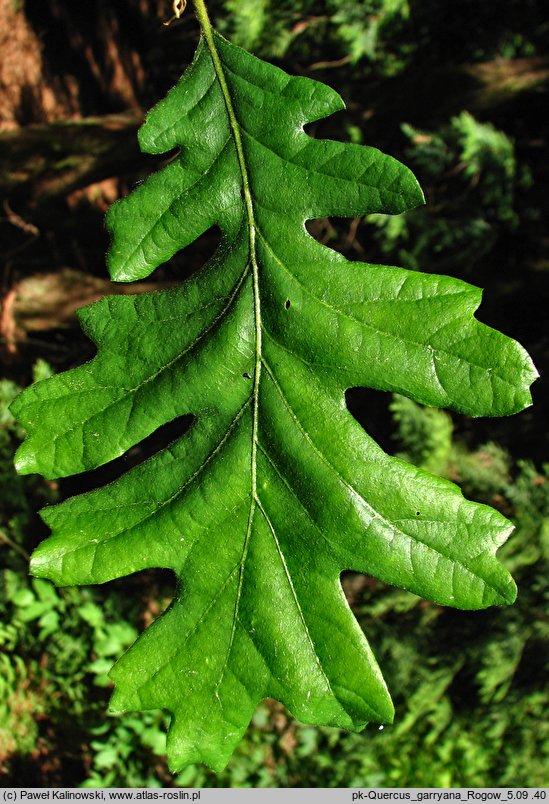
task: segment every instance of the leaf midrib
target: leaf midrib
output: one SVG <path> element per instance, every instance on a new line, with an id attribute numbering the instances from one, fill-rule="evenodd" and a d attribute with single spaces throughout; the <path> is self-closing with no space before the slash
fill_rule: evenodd
<path id="1" fill-rule="evenodd" d="M 238 585 L 234 607 L 230 638 L 223 667 L 216 685 L 215 695 L 220 704 L 219 690 L 227 668 L 237 627 L 238 614 L 244 579 L 244 572 L 253 526 L 254 516 L 259 503 L 257 492 L 257 458 L 259 407 L 259 392 L 262 362 L 261 347 L 261 309 L 259 289 L 259 270 L 256 254 L 256 227 L 253 202 L 239 123 L 234 109 L 230 92 L 225 76 L 225 70 L 215 43 L 214 34 L 204 3 L 199 0 L 195 4 L 195 10 L 201 26 L 202 32 L 208 46 L 216 75 L 220 85 L 229 120 L 229 125 L 233 135 L 242 181 L 242 190 L 248 222 L 249 244 L 249 264 L 252 269 L 252 277 L 254 308 L 255 340 L 254 378 L 252 394 L 252 425 L 251 448 L 251 503 L 241 558 Z"/>
<path id="2" fill-rule="evenodd" d="M 200 19 L 202 30 L 210 51 L 216 74 L 220 84 L 228 114 L 230 127 L 233 133 L 243 185 L 243 193 L 248 221 L 249 235 L 250 262 L 252 270 L 255 330 L 256 337 L 255 348 L 254 383 L 252 394 L 252 438 L 251 461 L 251 500 L 250 509 L 240 566 L 240 574 L 235 602 L 230 638 L 225 660 L 216 688 L 216 697 L 220 703 L 219 690 L 228 664 L 237 626 L 239 605 L 243 587 L 244 571 L 256 510 L 260 511 L 271 531 L 303 626 L 321 674 L 337 700 L 339 701 L 322 666 L 296 594 L 291 577 L 274 530 L 257 493 L 257 466 L 259 403 L 259 390 L 262 363 L 262 344 L 261 309 L 259 289 L 259 269 L 256 252 L 256 227 L 253 202 L 239 123 L 234 110 L 231 97 L 224 73 L 224 67 L 216 47 L 212 29 L 209 20 Z M 344 712 L 345 708 L 340 700 Z"/>

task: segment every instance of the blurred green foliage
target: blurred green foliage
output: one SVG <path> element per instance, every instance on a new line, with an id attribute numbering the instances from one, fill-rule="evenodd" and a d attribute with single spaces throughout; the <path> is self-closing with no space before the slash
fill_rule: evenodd
<path id="1" fill-rule="evenodd" d="M 142 773 L 151 749 L 163 752 L 162 714 L 147 715 L 138 722 L 105 717 L 108 681 L 107 674 L 113 662 L 136 638 L 141 597 L 128 595 L 128 589 L 117 591 L 73 588 L 57 589 L 50 582 L 28 576 L 28 554 L 41 537 L 34 510 L 59 498 L 56 485 L 39 478 L 22 478 L 15 474 L 12 462 L 13 451 L 24 435 L 8 410 L 8 405 L 20 390 L 11 380 L 0 380 L 0 469 L 2 473 L 0 505 L 0 777 L 11 772 L 13 756 L 43 763 L 54 773 L 75 753 L 81 777 L 70 781 L 77 784 L 86 778 L 85 767 L 102 774 L 102 785 L 115 778 L 115 771 L 105 772 L 118 762 L 126 784 L 148 784 L 148 777 Z M 40 360 L 34 367 L 34 379 L 44 379 L 50 372 L 48 365 Z M 114 760 L 110 744 L 117 746 Z M 48 783 L 39 776 L 35 783 Z"/>
<path id="2" fill-rule="evenodd" d="M 239 45 L 267 58 L 283 58 L 290 49 L 300 55 L 315 49 L 315 43 L 321 41 L 325 52 L 333 52 L 353 63 L 360 61 L 369 62 L 376 73 L 391 75 L 401 72 L 415 61 L 440 62 L 462 60 L 481 61 L 497 55 L 507 58 L 532 56 L 542 52 L 547 34 L 547 17 L 539 0 L 507 0 L 498 4 L 497 13 L 492 3 L 479 3 L 472 0 L 463 0 L 459 5 L 446 3 L 441 0 L 367 0 L 303 0 L 298 3 L 293 0 L 223 0 L 211 4 L 217 27 Z"/>
<path id="3" fill-rule="evenodd" d="M 415 269 L 473 275 L 477 267 L 505 234 L 516 229 L 520 221 L 517 193 L 531 184 L 531 176 L 527 166 L 517 165 L 514 143 L 507 135 L 489 123 L 481 123 L 465 110 L 435 132 L 420 131 L 404 123 L 401 128 L 411 144 L 405 149 L 405 160 L 417 174 L 421 175 L 427 188 L 427 205 L 404 216 L 370 215 L 367 220 L 377 228 L 375 235 L 383 254 L 402 261 L 406 266 Z"/>
<path id="4" fill-rule="evenodd" d="M 233 41 L 243 47 L 267 57 L 282 58 L 300 37 L 304 39 L 303 50 L 307 48 L 309 40 L 313 41 L 321 37 L 329 42 L 328 50 L 334 49 L 353 64 L 364 58 L 372 62 L 383 58 L 386 72 L 393 73 L 406 64 L 403 55 L 411 48 L 398 45 L 398 54 L 392 50 L 389 43 L 404 32 L 403 24 L 409 17 L 409 0 L 327 0 L 317 3 L 307 0 L 299 4 L 286 0 L 276 3 L 271 0 L 225 0 L 224 6 L 225 14 L 221 19 L 220 27 L 224 28 Z"/>

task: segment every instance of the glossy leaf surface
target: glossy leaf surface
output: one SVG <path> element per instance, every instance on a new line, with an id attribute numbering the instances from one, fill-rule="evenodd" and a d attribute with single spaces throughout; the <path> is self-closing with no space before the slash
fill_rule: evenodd
<path id="1" fill-rule="evenodd" d="M 19 470 L 55 478 L 81 472 L 113 460 L 173 418 L 192 412 L 195 422 L 185 436 L 109 485 L 42 511 L 53 533 L 33 554 L 32 572 L 62 585 L 102 583 L 148 567 L 172 568 L 180 581 L 175 601 L 114 666 L 114 710 L 166 708 L 174 714 L 167 744 L 172 768 L 196 762 L 223 768 L 263 697 L 277 697 L 300 720 L 360 730 L 369 721 L 390 722 L 394 709 L 376 661 L 346 602 L 339 579 L 345 568 L 363 572 L 442 604 L 473 609 L 514 600 L 514 583 L 494 555 L 512 527 L 496 510 L 466 501 L 457 487 L 385 454 L 346 410 L 344 390 L 358 385 L 398 392 L 427 405 L 448 406 L 474 416 L 510 414 L 528 405 L 535 369 L 520 345 L 475 320 L 481 291 L 458 280 L 347 260 L 308 236 L 304 221 L 328 215 L 352 216 L 375 212 L 398 213 L 423 202 L 421 190 L 407 168 L 372 148 L 310 138 L 302 126 L 343 108 L 338 94 L 318 82 L 290 76 L 244 52 L 210 31 L 180 83 L 150 112 L 140 132 L 141 149 L 152 154 L 180 148 L 179 156 L 109 211 L 107 225 L 113 236 L 108 266 L 115 281 L 142 279 L 215 224 L 224 234 L 212 261 L 179 288 L 150 294 L 108 297 L 80 312 L 83 329 L 97 344 L 98 354 L 91 362 L 31 387 L 13 406 L 29 435 L 17 456 Z"/>

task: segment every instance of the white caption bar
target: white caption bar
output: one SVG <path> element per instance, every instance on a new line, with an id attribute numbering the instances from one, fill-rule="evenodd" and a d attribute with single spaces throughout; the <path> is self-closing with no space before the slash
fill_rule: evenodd
<path id="1" fill-rule="evenodd" d="M 272 804 L 294 802 L 302 804 L 332 804 L 344 802 L 351 804 L 355 802 L 375 802 L 379 804 L 398 804 L 405 802 L 412 804 L 427 802 L 437 804 L 455 801 L 470 804 L 477 802 L 495 802 L 519 804 L 549 804 L 548 797 L 549 788 L 454 788 L 450 789 L 414 788 L 366 788 L 360 789 L 326 788 L 235 789 L 221 788 L 204 788 L 200 789 L 184 788 L 148 789 L 142 788 L 92 789 L 70 788 L 9 788 L 3 790 L 0 796 L 0 803 L 5 802 L 12 804 L 31 804 L 35 802 L 104 802 L 108 804 L 158 802 L 197 802 L 201 804 L 234 803 L 254 804 L 258 802 Z"/>

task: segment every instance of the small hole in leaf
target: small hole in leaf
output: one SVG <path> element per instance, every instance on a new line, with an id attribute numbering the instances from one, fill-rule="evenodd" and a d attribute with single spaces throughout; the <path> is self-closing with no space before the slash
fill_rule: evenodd
<path id="1" fill-rule="evenodd" d="M 416 516 L 419 516 L 420 515 L 420 511 L 416 511 Z"/>
<path id="2" fill-rule="evenodd" d="M 245 372 L 242 376 L 246 379 L 251 379 L 251 375 L 247 372 Z"/>
<path id="3" fill-rule="evenodd" d="M 287 310 L 289 309 L 291 305 L 291 302 L 288 298 L 285 303 L 285 309 Z"/>

